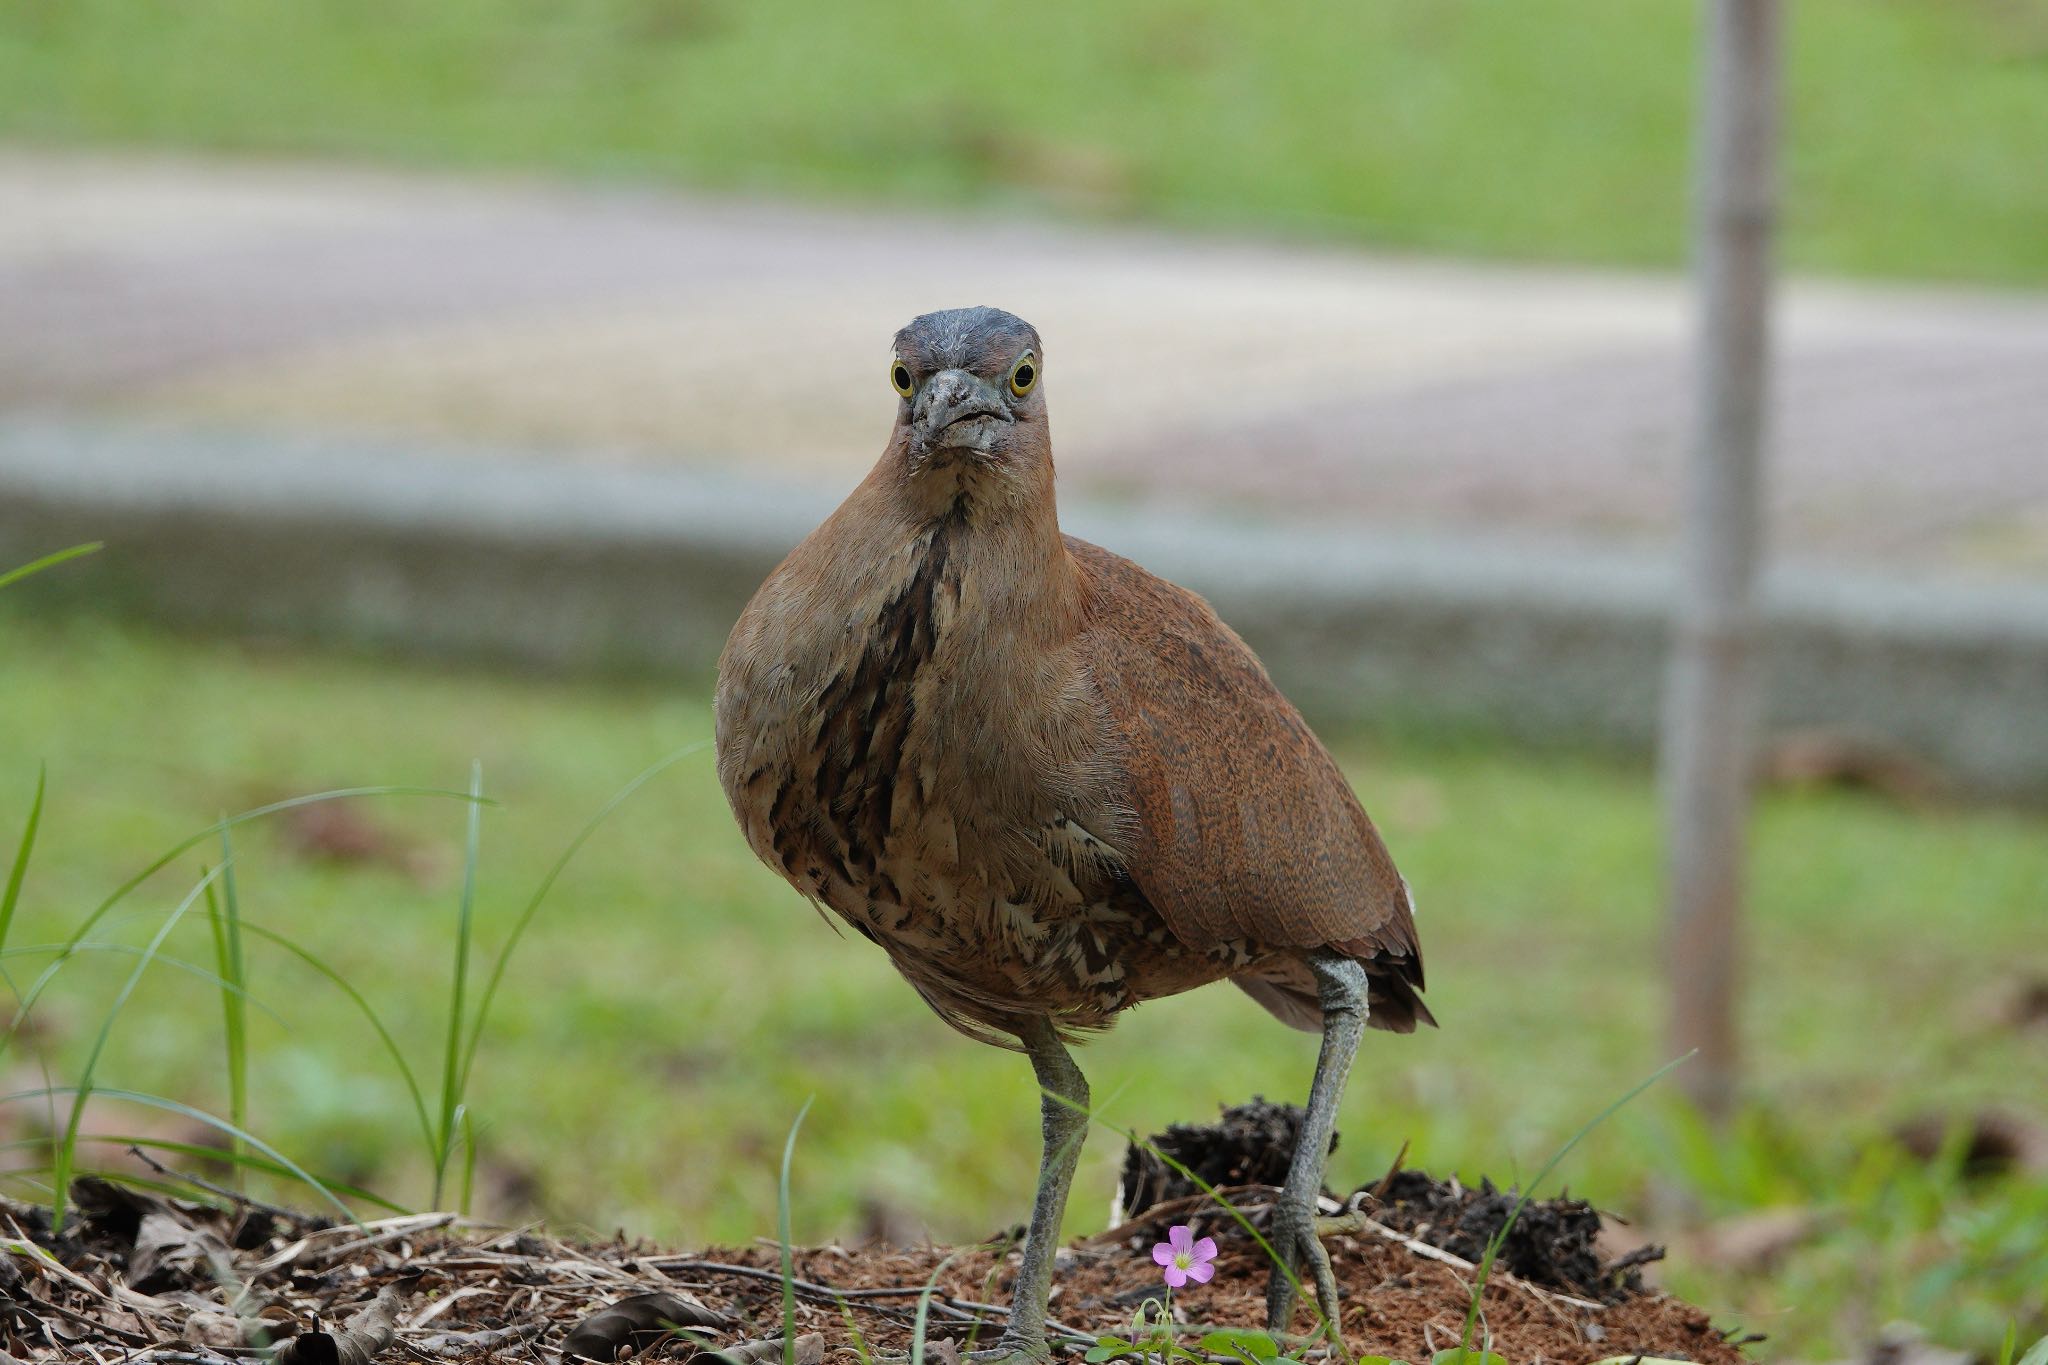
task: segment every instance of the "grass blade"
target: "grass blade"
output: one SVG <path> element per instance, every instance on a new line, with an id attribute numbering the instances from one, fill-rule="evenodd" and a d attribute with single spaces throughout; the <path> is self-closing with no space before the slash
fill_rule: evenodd
<path id="1" fill-rule="evenodd" d="M 1490 1240 L 1479 1265 L 1458 1349 L 1470 1353 L 1472 1336 L 1479 1316 L 1484 1291 L 1494 1262 L 1523 1209 L 1541 1184 L 1583 1139 L 1660 1079 L 1693 1056 L 1694 1052 L 1687 1052 L 1663 1065 L 1599 1112 L 1558 1149 L 1523 1189 L 1498 1233 Z"/>
<path id="2" fill-rule="evenodd" d="M 435 1141 L 435 1131 L 417 1078 L 398 1043 L 368 1000 L 340 973 L 304 947 L 282 934 L 251 922 L 245 922 L 242 929 L 291 953 L 342 991 L 354 1004 L 376 1033 L 396 1066 L 409 1092 L 425 1146 L 431 1151 Z"/>
<path id="3" fill-rule="evenodd" d="M 98 941 L 89 941 L 73 945 L 54 943 L 22 945 L 0 951 L 0 959 L 34 955 L 53 955 L 63 953 L 68 947 L 74 955 L 97 953 L 119 956 L 140 957 L 147 950 L 132 944 Z M 234 991 L 235 987 L 216 972 L 189 960 L 158 952 L 154 959 L 157 965 L 188 973 L 216 990 Z M 248 1001 L 275 1021 L 284 1022 L 275 1010 L 250 996 Z"/>
<path id="4" fill-rule="evenodd" d="M 0 892 L 0 950 L 5 948 L 36 838 L 45 799 L 47 772 L 46 767 L 40 767 L 36 789 L 4 890 Z"/>
<path id="5" fill-rule="evenodd" d="M 470 1214 L 472 1206 L 478 1151 L 475 1129 L 467 1105 L 458 1110 L 460 1131 L 463 1143 L 464 1159 L 462 1174 L 462 1189 L 459 1211 L 466 1217 Z"/>
<path id="6" fill-rule="evenodd" d="M 452 1158 L 459 1112 L 462 1107 L 462 1059 L 464 1027 L 466 1020 L 466 990 L 471 948 L 477 872 L 480 849 L 482 765 L 475 763 L 472 768 L 463 882 L 457 917 L 455 955 L 452 974 L 449 1022 L 443 1052 L 443 1074 L 434 1153 L 433 1208 L 441 1209 L 448 1163 Z"/>
<path id="7" fill-rule="evenodd" d="M 846 1332 L 858 1365 L 873 1365 L 873 1356 L 866 1339 L 848 1301 L 840 1296 L 837 1303 Z"/>
<path id="8" fill-rule="evenodd" d="M 795 1300 L 791 1203 L 791 1177 L 794 1151 L 799 1130 L 815 1099 L 814 1095 L 806 1099 L 796 1116 L 787 1135 L 780 1168 L 778 1187 L 778 1234 L 782 1283 L 783 1350 L 784 1365 L 795 1365 Z"/>
<path id="9" fill-rule="evenodd" d="M 1286 1276 L 1298 1299 L 1316 1315 L 1319 1334 L 1328 1329 L 1334 1345 L 1337 1339 L 1334 1328 L 1323 1315 L 1313 1293 L 1301 1281 L 1297 1272 L 1282 1259 L 1270 1243 L 1243 1213 L 1212 1185 L 1181 1162 L 1137 1135 L 1134 1130 L 1121 1128 L 1099 1117 L 1095 1109 L 1083 1106 L 1050 1091 L 1041 1091 L 1056 1101 L 1086 1116 L 1091 1123 L 1098 1124 L 1156 1157 L 1198 1188 L 1229 1215 L 1256 1243 L 1274 1266 Z"/>
<path id="10" fill-rule="evenodd" d="M 913 1321 L 913 1334 L 909 1365 L 924 1365 L 930 1304 L 940 1277 L 953 1262 L 977 1247 L 961 1247 L 948 1254 L 935 1266 L 919 1295 Z M 789 1341 L 786 1328 L 785 1341 Z"/>
<path id="11" fill-rule="evenodd" d="M 112 892 L 81 922 L 55 960 L 43 969 L 22 998 L 5 1034 L 0 1036 L 0 1053 L 11 1043 L 26 1016 L 48 984 L 95 925 L 132 892 L 187 851 L 220 834 L 223 830 L 290 809 L 331 800 L 390 795 L 418 795 L 470 800 L 469 794 L 441 789 L 397 786 L 376 786 L 332 790 L 278 801 L 223 819 L 180 842 Z"/>
<path id="12" fill-rule="evenodd" d="M 79 1177 L 91 1176 L 114 1183 L 134 1187 L 175 1199 L 192 1199 L 193 1187 L 180 1185 L 172 1181 L 142 1175 L 117 1169 L 101 1170 L 81 1168 Z M 41 1193 L 47 1194 L 47 1185 L 34 1178 L 45 1173 L 48 1168 L 18 1167 L 0 1171 L 0 1176 L 22 1182 Z"/>
<path id="13" fill-rule="evenodd" d="M 40 763 L 36 789 L 8 877 L 0 894 L 0 979 L 17 1001 L 22 1000 L 22 993 L 12 974 L 4 966 L 12 924 L 35 843 L 46 796 L 47 766 Z M 35 1060 L 46 1086 L 50 1083 L 48 1058 L 39 1052 Z M 54 1101 L 50 1101 L 47 1114 L 48 1132 L 57 1129 Z M 0 1040 L 0 1053 L 5 1051 L 5 1042 Z"/>
<path id="14" fill-rule="evenodd" d="M 230 1154 L 216 1147 L 156 1137 L 115 1134 L 80 1134 L 80 1143 L 123 1148 L 138 1148 L 164 1152 L 201 1161 L 227 1161 L 252 1172 L 279 1178 L 295 1179 L 290 1169 L 276 1161 L 248 1152 Z M 321 1183 L 338 1195 L 377 1207 L 394 1215 L 409 1215 L 415 1211 L 365 1188 L 329 1178 L 322 1178 Z M 0 1151 L 25 1149 L 46 1146 L 47 1139 L 36 1137 L 0 1144 Z M 12 1174 L 20 1174 L 31 1168 L 24 1168 Z M 181 1192 L 189 1196 L 189 1188 Z"/>
<path id="15" fill-rule="evenodd" d="M 703 751 L 711 741 L 693 742 L 658 761 L 629 781 L 583 826 L 552 865 L 525 906 L 497 957 L 479 1001 L 461 1068 L 460 1087 L 465 1093 L 485 1024 L 512 955 L 544 901 L 571 860 L 613 811 L 653 778 L 685 757 Z"/>
<path id="16" fill-rule="evenodd" d="M 0 573 L 0 588 L 4 588 L 27 577 L 67 561 L 97 552 L 104 547 L 104 542 L 89 542 L 52 553 L 15 569 Z"/>
<path id="17" fill-rule="evenodd" d="M 314 1191 L 337 1209 L 349 1223 L 361 1227 L 352 1210 L 335 1195 L 332 1189 L 268 1143 L 212 1114 L 181 1102 L 145 1093 L 110 1087 L 95 1087 L 92 1093 L 108 1099 L 145 1106 L 180 1115 L 241 1141 L 252 1149 L 275 1162 L 289 1175 Z M 51 1087 L 0 1095 L 0 1104 L 55 1095 L 76 1095 L 80 1087 Z"/>
<path id="18" fill-rule="evenodd" d="M 221 990 L 229 1102 L 228 1118 L 238 1127 L 247 1127 L 248 1064 L 246 970 L 240 928 L 240 911 L 230 831 L 224 828 L 221 833 L 223 860 L 218 899 L 210 886 L 206 896 L 210 926 L 212 930 L 218 975 L 234 988 Z"/>
<path id="19" fill-rule="evenodd" d="M 165 919 L 104 1015 L 96 1038 L 81 1069 L 69 1120 L 53 1154 L 53 1229 L 63 1231 L 70 1171 L 85 1105 L 93 1090 L 93 1078 L 117 1019 L 153 961 L 159 948 L 187 911 L 213 883 L 221 869 L 210 870 Z"/>

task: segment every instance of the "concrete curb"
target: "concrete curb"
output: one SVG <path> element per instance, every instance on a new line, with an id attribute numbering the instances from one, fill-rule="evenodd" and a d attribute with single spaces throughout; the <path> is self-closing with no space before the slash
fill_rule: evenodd
<path id="1" fill-rule="evenodd" d="M 17 598 L 81 604 L 178 625 L 329 639 L 433 654 L 509 658 L 557 667 L 709 672 L 735 614 L 772 564 L 828 512 L 845 490 L 771 483 L 733 474 L 406 450 L 363 441 L 210 433 L 23 417 L 0 422 L 0 565 L 81 540 L 107 540 L 108 552 Z M 1669 571 L 1660 555 L 1582 546 L 1250 526 L 1152 510 L 1067 507 L 1067 526 L 1207 595 L 1311 715 L 1339 722 L 1385 716 L 1486 725 L 1529 738 L 1648 744 L 1662 678 Z M 2025 585 L 1940 582 L 1786 565 L 1769 581 L 1770 718 L 1775 728 L 1820 728 L 1928 759 L 1965 787 L 1997 795 L 2048 795 L 2048 590 Z"/>

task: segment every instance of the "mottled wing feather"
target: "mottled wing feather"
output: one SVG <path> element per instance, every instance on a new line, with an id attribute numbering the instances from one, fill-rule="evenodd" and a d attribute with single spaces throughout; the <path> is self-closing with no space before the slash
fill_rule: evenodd
<path id="1" fill-rule="evenodd" d="M 1070 537 L 1067 543 L 1089 584 L 1086 659 L 1119 741 L 1133 823 L 1119 836 L 1132 876 L 1178 937 L 1198 949 L 1229 938 L 1248 938 L 1272 948 L 1332 948 L 1369 964 L 1392 1005 L 1428 1018 L 1412 995 L 1424 977 L 1407 890 L 1383 843 L 1328 752 L 1273 684 L 1254 654 L 1200 598 L 1114 554 Z"/>

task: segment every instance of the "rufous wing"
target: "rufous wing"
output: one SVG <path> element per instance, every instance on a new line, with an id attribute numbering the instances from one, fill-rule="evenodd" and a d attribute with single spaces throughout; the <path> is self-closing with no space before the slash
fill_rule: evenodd
<path id="1" fill-rule="evenodd" d="M 1103 549 L 1069 537 L 1067 543 L 1086 584 L 1085 658 L 1113 729 L 1131 822 L 1117 839 L 1132 877 L 1178 938 L 1198 949 L 1241 938 L 1275 949 L 1331 949 L 1365 963 L 1393 1016 L 1374 1021 L 1396 1029 L 1429 1016 L 1413 996 L 1424 980 L 1409 895 L 1388 851 L 1330 755 L 1245 644 L 1201 598 Z"/>

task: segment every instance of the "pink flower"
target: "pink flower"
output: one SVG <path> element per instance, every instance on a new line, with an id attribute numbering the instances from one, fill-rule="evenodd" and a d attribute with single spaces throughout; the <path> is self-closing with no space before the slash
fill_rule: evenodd
<path id="1" fill-rule="evenodd" d="M 1170 1227 L 1167 1241 L 1155 1245 L 1151 1253 L 1155 1263 L 1162 1267 L 1163 1278 L 1170 1288 L 1181 1288 L 1189 1282 L 1206 1283 L 1213 1277 L 1215 1270 L 1213 1263 L 1218 1253 L 1216 1242 L 1207 1236 L 1195 1241 L 1191 1226 L 1183 1224 Z"/>

